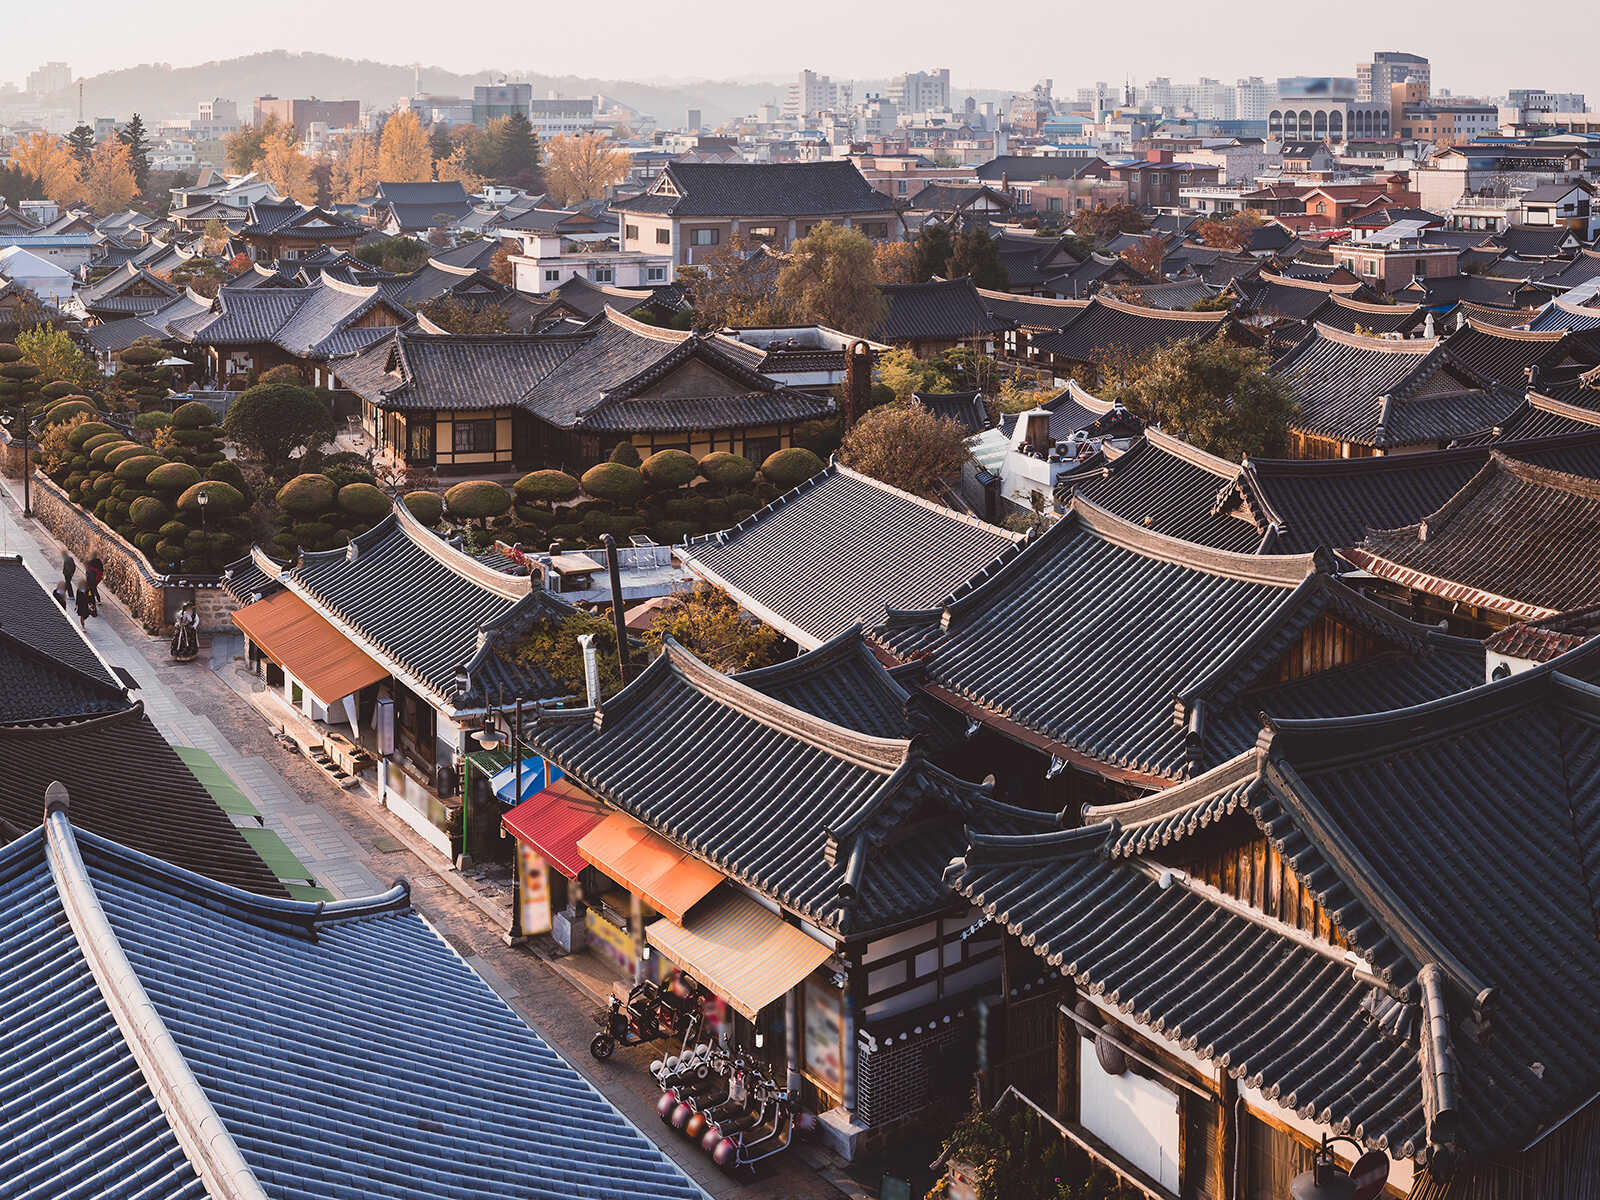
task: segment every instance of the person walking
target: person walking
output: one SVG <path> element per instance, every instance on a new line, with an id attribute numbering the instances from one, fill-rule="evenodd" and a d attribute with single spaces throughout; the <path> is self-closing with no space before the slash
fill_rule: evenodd
<path id="1" fill-rule="evenodd" d="M 67 596 L 66 587 L 63 581 L 58 580 L 53 589 L 52 595 L 59 606 L 65 611 L 66 607 Z"/>
<path id="2" fill-rule="evenodd" d="M 104 567 L 103 560 L 96 554 L 88 562 L 86 566 L 85 581 L 86 587 L 89 592 L 95 615 L 98 615 L 99 599 L 99 587 L 104 577 Z"/>
<path id="3" fill-rule="evenodd" d="M 87 588 L 80 588 L 76 594 L 76 609 L 80 619 L 80 625 L 86 631 L 87 620 L 94 614 L 94 606 Z"/>
<path id="4" fill-rule="evenodd" d="M 62 559 L 62 573 L 67 595 L 70 599 L 74 594 L 73 582 L 77 567 L 77 563 L 70 551 L 64 551 Z"/>

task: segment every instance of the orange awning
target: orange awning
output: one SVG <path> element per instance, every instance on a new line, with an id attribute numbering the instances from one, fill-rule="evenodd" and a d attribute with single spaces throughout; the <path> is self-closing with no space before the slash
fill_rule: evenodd
<path id="1" fill-rule="evenodd" d="M 296 678 L 325 708 L 369 685 L 390 677 L 388 672 L 298 596 L 288 591 L 283 591 L 240 608 L 231 615 L 235 623 L 266 656 Z"/>
<path id="2" fill-rule="evenodd" d="M 627 814 L 613 813 L 578 841 L 577 848 L 582 857 L 645 900 L 653 909 L 681 923 L 689 910 L 726 878 L 721 872 L 675 846 Z"/>
<path id="3" fill-rule="evenodd" d="M 756 1020 L 761 1010 L 784 995 L 830 957 L 832 950 L 737 890 L 728 889 L 707 902 L 682 924 L 661 918 L 646 927 L 646 940 L 666 957 L 751 1020 Z"/>

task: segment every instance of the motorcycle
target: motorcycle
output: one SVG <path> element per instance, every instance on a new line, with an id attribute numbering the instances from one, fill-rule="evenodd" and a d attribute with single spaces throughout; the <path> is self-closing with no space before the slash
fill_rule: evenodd
<path id="1" fill-rule="evenodd" d="M 704 989 L 680 972 L 665 985 L 642 981 L 630 988 L 625 999 L 614 989 L 606 1007 L 595 1016 L 599 1030 L 590 1041 L 589 1051 L 594 1058 L 602 1061 L 610 1057 L 617 1045 L 638 1045 L 663 1036 L 674 1037 L 682 1034 L 686 1043 L 700 1032 L 703 1020 Z"/>

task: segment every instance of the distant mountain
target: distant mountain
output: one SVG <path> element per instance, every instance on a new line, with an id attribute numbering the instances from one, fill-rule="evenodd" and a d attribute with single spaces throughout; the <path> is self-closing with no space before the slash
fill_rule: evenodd
<path id="1" fill-rule="evenodd" d="M 413 91 L 415 75 L 412 67 L 306 52 L 271 51 L 184 67 L 150 63 L 84 78 L 85 114 L 123 118 L 138 110 L 148 121 L 193 115 L 198 101 L 217 97 L 236 100 L 246 121 L 256 96 L 357 98 L 370 107 L 389 108 Z M 663 86 L 589 78 L 522 73 L 509 76 L 515 81 L 532 83 L 536 97 L 552 91 L 565 96 L 606 95 L 670 127 L 681 126 L 688 108 L 699 108 L 708 124 L 753 112 L 762 103 L 782 100 L 783 84 L 701 81 Z M 487 83 L 498 73 L 487 71 L 464 76 L 437 68 L 421 68 L 422 91 L 433 94 L 470 96 L 473 85 Z M 77 85 L 48 99 L 64 107 L 77 108 Z"/>

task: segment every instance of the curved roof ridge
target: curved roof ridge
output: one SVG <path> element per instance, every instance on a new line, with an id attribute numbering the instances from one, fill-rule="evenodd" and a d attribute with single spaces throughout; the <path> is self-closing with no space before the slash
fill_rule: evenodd
<path id="1" fill-rule="evenodd" d="M 1150 318 L 1200 325 L 1216 325 L 1226 320 L 1229 315 L 1227 309 L 1204 312 L 1194 312 L 1153 308 L 1139 305 L 1097 292 L 1091 301 L 1120 312 Z"/>
<path id="2" fill-rule="evenodd" d="M 48 791 L 44 827 L 45 855 L 70 929 L 98 990 L 187 1161 L 203 1183 L 209 1196 L 222 1200 L 268 1200 L 266 1192 L 195 1075 L 128 958 L 100 902 L 68 819 L 66 790 L 54 784 Z"/>
<path id="3" fill-rule="evenodd" d="M 1538 391 L 1529 391 L 1525 397 L 1527 403 L 1534 408 L 1600 427 L 1600 409 L 1591 408 L 1565 401 Z M 1502 443 L 1500 449 L 1506 445 L 1515 443 Z"/>
<path id="4" fill-rule="evenodd" d="M 1511 327 L 1480 321 L 1468 316 L 1463 319 L 1468 329 L 1486 336 L 1497 337 L 1512 341 L 1540 342 L 1557 343 L 1566 338 L 1570 331 L 1564 329 L 1536 330 Z"/>
<path id="5" fill-rule="evenodd" d="M 1302 279 L 1275 273 L 1263 268 L 1258 274 L 1258 278 L 1263 281 L 1284 286 L 1327 293 L 1331 297 L 1346 297 L 1360 290 L 1364 285 L 1360 282 L 1353 284 L 1333 284 L 1323 281 Z"/>
<path id="6" fill-rule="evenodd" d="M 975 289 L 979 295 L 990 299 L 1011 302 L 1018 302 L 1045 307 L 1059 307 L 1063 309 L 1076 311 L 1087 307 L 1089 299 L 1047 297 L 1041 296 L 1027 296 L 991 289 L 976 287 Z"/>
<path id="7" fill-rule="evenodd" d="M 677 345 L 697 336 L 691 331 L 678 331 L 651 325 L 626 315 L 608 303 L 603 307 L 603 314 L 607 322 L 621 329 L 640 337 L 669 344 Z"/>
<path id="8" fill-rule="evenodd" d="M 852 730 L 785 703 L 705 664 L 669 635 L 662 636 L 662 656 L 671 672 L 697 691 L 770 728 L 805 741 L 826 752 L 887 776 L 903 768 L 912 754 L 911 740 L 882 738 Z"/>
<path id="9" fill-rule="evenodd" d="M 1193 543 L 1137 525 L 1097 505 L 1080 495 L 1074 495 L 1071 508 L 1098 536 L 1135 552 L 1209 574 L 1229 576 L 1240 580 L 1292 588 L 1302 584 L 1321 570 L 1316 553 L 1293 555 L 1263 555 L 1222 550 Z"/>
<path id="10" fill-rule="evenodd" d="M 436 336 L 450 336 L 451 332 L 435 322 L 419 309 L 415 314 L 415 319 L 418 332 L 425 335 Z M 409 335 L 403 334 L 397 334 L 396 336 L 403 338 Z"/>
<path id="11" fill-rule="evenodd" d="M 1358 349 L 1376 352 L 1405 353 L 1421 358 L 1432 352 L 1440 346 L 1443 338 L 1397 338 L 1349 333 L 1321 322 L 1316 322 L 1313 326 L 1314 333 L 1334 343 Z"/>
<path id="12" fill-rule="evenodd" d="M 768 684 L 805 678 L 849 657 L 859 656 L 871 663 L 883 676 L 894 692 L 906 699 L 911 695 L 893 676 L 866 644 L 863 623 L 857 622 L 814 648 L 782 662 L 735 673 L 734 678 L 748 686 L 754 686 L 753 680 Z"/>
<path id="13" fill-rule="evenodd" d="M 1176 814 L 1209 798 L 1218 791 L 1237 784 L 1257 773 L 1261 758 L 1259 750 L 1253 747 L 1200 774 L 1171 787 L 1135 799 L 1104 804 L 1085 804 L 1081 811 L 1086 824 L 1114 819 L 1122 830 L 1157 821 Z"/>
<path id="14" fill-rule="evenodd" d="M 912 492 L 902 489 L 840 463 L 834 465 L 837 474 L 864 482 L 881 490 L 922 506 L 929 510 L 979 529 L 1009 537 L 1020 542 L 1022 535 L 991 524 L 970 513 L 964 513 Z"/>
<path id="15" fill-rule="evenodd" d="M 380 284 L 362 285 L 343 281 L 326 272 L 319 274 L 319 279 L 322 285 L 346 295 L 367 300 L 377 297 L 381 291 Z"/>
<path id="16" fill-rule="evenodd" d="M 506 574 L 448 543 L 419 521 L 402 503 L 391 508 L 396 527 L 408 538 L 446 567 L 487 590 L 513 600 L 520 600 L 532 591 L 533 575 L 515 576 Z"/>
<path id="17" fill-rule="evenodd" d="M 1335 293 L 1328 296 L 1328 302 L 1351 311 L 1377 313 L 1415 313 L 1421 309 L 1421 304 L 1401 305 L 1354 300 L 1351 295 Z"/>
<path id="18" fill-rule="evenodd" d="M 968 847 L 965 855 L 951 861 L 945 872 L 946 878 L 969 865 L 1005 864 L 1018 865 L 1031 862 L 1046 862 L 1100 853 L 1117 831 L 1116 821 L 1105 821 L 1070 829 L 1020 834 L 985 833 L 968 827 L 965 831 Z"/>
<path id="19" fill-rule="evenodd" d="M 1063 395 L 1068 395 L 1075 402 L 1087 410 L 1103 415 L 1112 411 L 1117 407 L 1116 402 L 1104 400 L 1085 389 L 1074 377 L 1069 377 Z"/>
<path id="20" fill-rule="evenodd" d="M 478 268 L 462 264 L 454 264 L 443 261 L 435 256 L 430 256 L 425 265 L 450 274 L 467 277 L 480 273 Z M 412 273 L 413 277 L 420 274 L 420 270 Z"/>
<path id="21" fill-rule="evenodd" d="M 1143 435 L 1145 441 L 1153 447 L 1225 479 L 1232 480 L 1238 476 L 1240 465 L 1209 453 L 1174 435 L 1167 434 L 1155 427 L 1147 427 Z"/>

